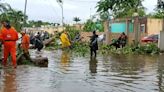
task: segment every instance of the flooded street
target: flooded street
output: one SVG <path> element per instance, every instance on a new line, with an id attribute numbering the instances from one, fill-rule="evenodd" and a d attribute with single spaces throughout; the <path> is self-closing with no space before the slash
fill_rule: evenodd
<path id="1" fill-rule="evenodd" d="M 115 56 L 111 55 L 107 56 L 100 56 L 95 59 L 93 57 L 91 60 L 89 56 L 83 57 L 79 57 L 75 56 L 70 53 L 65 52 L 59 51 L 48 52 L 50 51 L 44 51 L 44 56 L 48 56 L 49 62 L 48 68 L 43 68 L 32 66 L 24 65 L 26 66 L 18 66 L 17 70 L 9 69 L 0 69 L 0 92 L 164 92 L 164 56 L 121 56 L 117 55 Z"/>

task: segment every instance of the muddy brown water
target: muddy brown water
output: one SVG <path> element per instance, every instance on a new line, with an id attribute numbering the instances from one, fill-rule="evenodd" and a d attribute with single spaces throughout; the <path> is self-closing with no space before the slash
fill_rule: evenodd
<path id="1" fill-rule="evenodd" d="M 49 63 L 48 68 L 43 68 L 32 66 L 25 65 L 23 66 L 19 66 L 16 70 L 9 68 L 4 69 L 0 69 L 0 92 L 164 92 L 164 55 L 158 56 L 141 56 L 143 55 L 129 56 L 112 55 L 104 56 L 100 56 L 95 59 L 94 58 L 90 59 L 90 57 L 81 57 L 75 56 L 70 53 L 59 51 L 44 51 L 41 55 L 49 57 Z M 33 55 L 35 54 L 33 51 Z"/>

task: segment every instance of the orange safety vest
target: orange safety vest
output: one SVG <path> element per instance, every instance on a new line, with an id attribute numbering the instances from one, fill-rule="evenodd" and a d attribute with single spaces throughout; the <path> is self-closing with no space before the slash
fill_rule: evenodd
<path id="1" fill-rule="evenodd" d="M 16 30 L 12 27 L 10 29 L 2 28 L 1 35 L 2 35 L 2 39 L 4 42 L 7 41 L 15 41 L 15 43 L 18 39 L 18 34 Z"/>
<path id="2" fill-rule="evenodd" d="M 23 50 L 28 51 L 30 43 L 30 39 L 28 35 L 26 33 L 22 38 L 22 43 L 21 41 L 22 48 Z"/>

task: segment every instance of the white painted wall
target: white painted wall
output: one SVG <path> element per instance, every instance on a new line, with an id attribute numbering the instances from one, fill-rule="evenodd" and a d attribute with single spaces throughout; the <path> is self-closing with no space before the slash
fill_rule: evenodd
<path id="1" fill-rule="evenodd" d="M 159 40 L 159 44 L 158 44 L 161 51 L 164 51 L 164 31 L 160 31 Z"/>

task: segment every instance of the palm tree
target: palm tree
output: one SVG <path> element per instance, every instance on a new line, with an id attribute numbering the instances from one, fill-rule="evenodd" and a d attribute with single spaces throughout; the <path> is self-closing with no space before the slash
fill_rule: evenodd
<path id="1" fill-rule="evenodd" d="M 13 24 L 14 26 L 15 24 L 16 29 L 19 31 L 21 29 L 23 25 L 24 19 L 24 17 L 26 21 L 27 17 L 27 15 L 26 17 L 22 11 L 17 11 L 12 9 L 9 13 L 8 11 L 8 15 L 12 18 L 10 18 Z M 26 22 L 25 21 L 25 23 L 26 23 Z"/>
<path id="2" fill-rule="evenodd" d="M 76 22 L 77 25 L 77 21 L 78 22 L 82 20 L 78 17 L 74 17 L 73 20 L 74 21 Z"/>
<path id="3" fill-rule="evenodd" d="M 0 3 L 0 20 L 6 20 L 6 18 L 7 14 L 3 12 L 6 12 L 11 9 L 10 5 L 6 3 Z"/>
<path id="4" fill-rule="evenodd" d="M 6 11 L 12 8 L 11 7 L 9 4 L 5 3 L 0 3 L 0 11 L 1 13 Z"/>
<path id="5" fill-rule="evenodd" d="M 3 20 L 9 20 L 13 26 L 18 30 L 16 31 L 20 31 L 23 24 L 24 15 L 25 16 L 26 19 L 28 17 L 23 14 L 23 12 L 21 11 L 17 11 L 13 9 L 9 9 L 11 10 L 8 10 L 4 12 L 0 15 L 0 19 Z"/>

